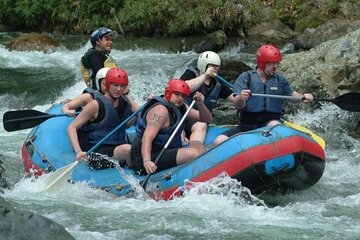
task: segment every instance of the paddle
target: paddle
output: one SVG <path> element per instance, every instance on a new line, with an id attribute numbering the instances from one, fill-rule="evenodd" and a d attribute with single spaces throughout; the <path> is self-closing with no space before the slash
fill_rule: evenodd
<path id="1" fill-rule="evenodd" d="M 3 125 L 5 130 L 10 132 L 13 131 L 25 129 L 34 127 L 51 118 L 55 117 L 68 116 L 66 113 L 62 114 L 49 114 L 34 110 L 17 110 L 15 111 L 8 111 L 4 113 L 3 118 Z M 77 114 L 79 113 L 74 113 Z"/>
<path id="2" fill-rule="evenodd" d="M 171 135 L 167 142 L 166 143 L 164 147 L 159 154 L 154 162 L 155 166 L 156 165 L 162 155 L 167 148 L 170 144 L 172 140 L 185 120 L 188 114 L 194 105 L 195 104 L 195 100 L 193 100 L 189 107 L 178 124 L 174 131 Z M 146 189 L 146 185 L 151 175 L 151 173 L 149 173 L 142 182 L 141 185 L 142 186 L 145 191 Z"/>
<path id="3" fill-rule="evenodd" d="M 74 168 L 76 167 L 79 162 L 78 161 L 74 161 L 74 162 L 56 170 L 56 171 L 51 173 L 48 178 L 45 188 L 45 191 L 54 191 L 58 189 L 65 184 L 70 177 Z M 120 128 L 122 127 L 134 117 L 145 107 L 147 103 L 146 103 L 136 111 L 133 113 L 114 129 L 109 133 L 101 140 L 89 150 L 85 153 L 88 155 L 96 149 L 114 133 Z"/>
<path id="4" fill-rule="evenodd" d="M 322 148 L 323 149 L 325 149 L 325 144 L 326 146 L 325 140 L 316 134 L 309 130 L 304 127 L 289 122 L 281 119 L 281 122 L 286 126 L 305 133 L 307 134 L 317 142 Z M 252 96 L 272 97 L 279 98 L 283 98 L 287 99 L 300 101 L 303 100 L 302 97 L 282 96 L 277 95 L 257 94 L 252 94 Z M 220 76 L 216 74 L 216 77 L 219 79 L 228 86 L 228 87 L 233 88 L 233 84 L 232 84 Z"/>
<path id="5" fill-rule="evenodd" d="M 313 101 L 318 101 L 331 102 L 338 106 L 340 108 L 344 110 L 358 112 L 360 112 L 360 93 L 347 93 L 333 99 L 315 98 L 314 97 Z M 296 101 L 301 101 L 306 99 L 304 97 L 276 95 L 264 94 L 260 94 L 252 93 L 251 96 L 263 97 L 272 98 L 284 99 Z M 224 83 L 231 88 L 233 88 L 233 84 L 230 83 L 219 75 L 215 74 L 216 77 Z"/>

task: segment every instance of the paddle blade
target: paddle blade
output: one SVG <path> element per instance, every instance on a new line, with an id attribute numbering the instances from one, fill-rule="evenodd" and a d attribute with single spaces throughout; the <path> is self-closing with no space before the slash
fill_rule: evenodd
<path id="1" fill-rule="evenodd" d="M 57 116 L 55 115 L 48 114 L 34 110 L 18 110 L 16 111 L 10 111 L 6 112 L 3 116 L 3 125 L 5 130 L 10 132 L 13 131 L 25 129 L 32 128 L 40 124 L 46 120 L 50 118 Z"/>
<path id="2" fill-rule="evenodd" d="M 344 110 L 351 111 L 360 112 L 360 93 L 348 93 L 334 99 L 334 104 L 335 104 L 339 107 Z"/>
<path id="3" fill-rule="evenodd" d="M 305 133 L 309 135 L 312 138 L 320 145 L 322 149 L 325 149 L 326 144 L 324 139 L 319 136 L 306 128 L 286 121 L 285 121 L 282 123 L 286 126 L 294 129 Z"/>
<path id="4" fill-rule="evenodd" d="M 78 161 L 74 161 L 74 162 L 70 164 L 58 169 L 54 172 L 49 174 L 46 184 L 45 189 L 45 191 L 58 191 L 68 180 L 71 176 L 72 172 L 77 165 L 78 163 Z"/>

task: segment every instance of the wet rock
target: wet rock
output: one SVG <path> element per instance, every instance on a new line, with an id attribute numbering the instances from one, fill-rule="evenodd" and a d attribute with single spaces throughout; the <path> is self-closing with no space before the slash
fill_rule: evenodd
<path id="1" fill-rule="evenodd" d="M 71 240 L 75 238 L 66 231 L 64 227 L 57 223 L 49 219 L 33 213 L 26 211 L 18 210 L 10 206 L 4 199 L 0 197 L 0 239 L 13 240 L 49 240 L 47 239 L 56 240 Z"/>
<path id="2" fill-rule="evenodd" d="M 249 41 L 255 39 L 258 41 L 265 43 L 278 43 L 276 44 L 283 42 L 288 39 L 290 39 L 296 36 L 296 32 L 295 32 L 286 25 L 279 20 L 277 19 L 273 19 L 271 20 L 262 22 L 262 23 L 255 26 L 249 28 L 247 32 L 247 36 Z"/>
<path id="3" fill-rule="evenodd" d="M 296 39 L 294 44 L 296 49 L 309 49 L 313 48 L 321 43 L 341 37 L 347 34 L 360 28 L 360 20 L 355 21 L 341 20 L 333 20 L 326 23 L 316 28 L 306 29 L 303 34 L 299 35 Z"/>
<path id="4" fill-rule="evenodd" d="M 224 31 L 220 30 L 215 32 L 214 32 L 204 37 L 204 41 L 203 39 L 199 44 L 194 47 L 194 49 L 197 53 L 201 53 L 205 51 L 212 51 L 217 52 L 223 49 L 224 49 L 225 46 L 227 42 L 227 37 Z"/>
<path id="5" fill-rule="evenodd" d="M 5 168 L 4 170 L 3 165 L 2 158 L 4 158 L 0 153 L 0 193 L 2 188 L 3 189 L 8 188 L 8 184 L 5 177 L 4 176 L 5 172 Z"/>
<path id="6" fill-rule="evenodd" d="M 25 51 L 41 51 L 46 53 L 50 53 L 56 51 L 56 49 L 61 45 L 58 41 L 51 37 L 44 35 L 36 33 L 32 33 L 28 34 L 23 34 L 6 44 L 6 48 L 10 50 Z"/>
<path id="7" fill-rule="evenodd" d="M 360 66 L 359 62 L 360 50 L 360 29 L 359 29 L 341 38 L 325 42 L 308 51 L 285 55 L 279 69 L 283 75 L 287 77 L 294 89 L 301 92 L 314 92 L 317 97 L 321 97 L 338 96 L 348 92 L 360 92 Z"/>

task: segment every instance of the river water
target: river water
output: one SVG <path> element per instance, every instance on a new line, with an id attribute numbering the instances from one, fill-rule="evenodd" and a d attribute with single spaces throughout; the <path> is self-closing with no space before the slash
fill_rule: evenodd
<path id="1" fill-rule="evenodd" d="M 157 202 L 141 194 L 132 198 L 117 197 L 104 191 L 92 189 L 83 184 L 68 184 L 58 192 L 54 193 L 41 192 L 46 176 L 36 180 L 25 177 L 24 170 L 20 158 L 20 148 L 30 129 L 7 133 L 2 127 L 2 116 L 6 111 L 30 108 L 45 111 L 51 104 L 80 94 L 85 86 L 78 67 L 79 59 L 89 46 L 85 37 L 69 36 L 58 38 L 64 46 L 58 51 L 50 54 L 38 52 L 10 52 L 0 45 L 0 139 L 0 157 L 6 170 L 5 175 L 11 188 L 0 195 L 17 208 L 29 210 L 49 218 L 63 225 L 78 240 L 117 239 L 360 239 L 360 139 L 354 139 L 351 134 L 356 126 L 359 115 L 341 110 L 331 103 L 314 112 L 302 110 L 296 115 L 288 116 L 291 121 L 306 127 L 322 136 L 326 141 L 327 164 L 323 176 L 317 184 L 307 190 L 280 196 L 253 196 L 237 182 L 224 175 L 185 191 L 185 196 L 168 202 L 162 201 Z M 174 76 L 179 76 L 189 62 L 198 56 L 195 52 L 186 52 L 179 50 L 187 39 L 136 39 L 122 38 L 117 40 L 111 55 L 116 59 L 120 66 L 128 72 L 130 81 L 130 96 L 140 104 L 144 103 L 144 98 L 151 92 L 158 94 L 162 93 L 168 79 Z M 230 59 L 237 58 L 252 64 L 253 56 L 243 53 L 242 44 L 236 42 L 219 54 L 222 59 Z M 1 44 L 8 39 L 8 35 L 4 34 L 0 36 Z"/>

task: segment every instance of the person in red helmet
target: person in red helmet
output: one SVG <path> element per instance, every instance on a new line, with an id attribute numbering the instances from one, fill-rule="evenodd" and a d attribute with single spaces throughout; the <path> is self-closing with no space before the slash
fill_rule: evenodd
<path id="1" fill-rule="evenodd" d="M 185 113 L 188 107 L 184 102 L 186 97 L 190 95 L 190 89 L 188 85 L 184 80 L 177 79 L 170 80 L 165 89 L 165 96 L 154 96 L 140 114 L 136 123 L 136 131 L 137 135 L 132 145 L 131 154 L 131 161 L 132 167 L 141 174 L 152 173 L 176 166 L 192 160 L 201 154 L 199 150 L 192 147 L 186 148 L 182 148 L 181 133 L 182 135 L 183 126 L 180 127 L 170 144 L 160 157 L 156 166 L 154 162 L 164 147 Z M 187 117 L 198 121 L 209 122 L 212 120 L 212 116 L 204 103 L 204 97 L 200 92 L 196 92 L 193 98 L 196 102 L 198 110 L 191 109 Z"/>
<path id="2" fill-rule="evenodd" d="M 233 93 L 235 97 L 235 105 L 240 115 L 240 120 L 238 126 L 225 132 L 216 138 L 214 142 L 215 146 L 226 140 L 231 136 L 237 133 L 251 130 L 265 126 L 272 126 L 280 124 L 280 120 L 283 110 L 283 100 L 277 98 L 251 97 L 251 93 L 292 96 L 303 96 L 306 102 L 312 102 L 313 98 L 313 95 L 308 93 L 303 95 L 293 90 L 290 86 L 287 79 L 277 73 L 277 70 L 282 59 L 282 55 L 279 49 L 271 45 L 263 45 L 257 50 L 256 59 L 257 66 L 255 70 L 251 70 L 240 74 L 235 83 Z"/>
<path id="3" fill-rule="evenodd" d="M 100 141 L 127 118 L 138 109 L 138 105 L 122 95 L 124 90 L 128 84 L 128 76 L 126 72 L 119 68 L 113 68 L 107 71 L 105 78 L 105 95 L 97 94 L 95 99 L 86 105 L 80 113 L 69 126 L 67 130 L 70 141 L 75 152 L 77 160 L 87 159 L 86 151 L 90 149 Z M 107 155 L 116 159 L 122 164 L 130 165 L 130 153 L 131 145 L 126 143 L 126 126 L 124 126 L 111 135 L 96 151 L 98 153 Z M 82 127 L 82 131 L 86 131 L 86 141 L 79 144 L 79 140 L 77 130 Z"/>

